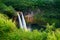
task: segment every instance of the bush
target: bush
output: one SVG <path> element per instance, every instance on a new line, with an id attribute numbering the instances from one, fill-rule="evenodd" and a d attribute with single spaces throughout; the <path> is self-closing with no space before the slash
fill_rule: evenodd
<path id="1" fill-rule="evenodd" d="M 58 30 L 57 28 L 55 33 L 56 34 L 57 40 L 60 40 L 60 27 Z"/>
<path id="2" fill-rule="evenodd" d="M 26 31 L 19 29 L 17 29 L 15 25 L 12 21 L 13 20 L 8 20 L 8 18 L 2 14 L 0 14 L 1 15 L 0 18 L 0 39 L 3 40 L 60 40 L 60 30 L 59 32 L 60 29 L 56 29 L 53 31 L 52 29 L 54 28 L 54 24 L 52 25 L 47 24 L 47 27 L 45 31 L 41 31 L 40 29 L 40 31 L 36 30 L 30 31 Z M 2 16 L 2 17 L 1 18 L 1 16 Z M 6 18 L 5 19 L 5 17 L 6 17 Z"/>
<path id="3" fill-rule="evenodd" d="M 16 27 L 14 23 L 13 24 L 12 20 L 8 20 L 7 16 L 5 16 L 2 14 L 0 14 L 1 15 L 0 18 L 0 39 L 3 40 L 4 40 L 5 37 L 7 40 L 7 35 L 10 31 L 11 32 L 15 31 L 16 29 Z M 15 29 L 15 30 L 14 30 L 14 29 Z"/>
<path id="4" fill-rule="evenodd" d="M 8 6 L 3 3 L 0 3 L 0 13 L 1 13 L 5 14 L 11 18 L 12 16 L 16 15 L 16 12 L 12 6 Z"/>

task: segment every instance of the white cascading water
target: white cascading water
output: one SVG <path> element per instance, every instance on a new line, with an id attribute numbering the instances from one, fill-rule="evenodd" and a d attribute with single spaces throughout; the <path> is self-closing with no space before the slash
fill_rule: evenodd
<path id="1" fill-rule="evenodd" d="M 24 17 L 22 12 L 21 11 L 22 18 L 23 26 L 26 31 L 27 31 L 27 27 Z"/>
<path id="2" fill-rule="evenodd" d="M 19 22 L 19 26 L 20 26 L 22 30 L 23 28 L 23 27 L 21 19 L 19 12 L 17 12 Z"/>

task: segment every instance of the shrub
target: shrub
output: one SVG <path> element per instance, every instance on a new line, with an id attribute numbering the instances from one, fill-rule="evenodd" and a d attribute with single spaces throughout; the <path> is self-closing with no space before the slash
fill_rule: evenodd
<path id="1" fill-rule="evenodd" d="M 57 40 L 60 40 L 60 28 L 58 30 L 57 28 L 55 34 L 57 38 Z"/>
<path id="2" fill-rule="evenodd" d="M 4 18 L 7 16 L 5 16 L 2 14 L 1 13 L 0 20 L 0 39 L 3 40 L 60 40 L 60 29 L 55 29 L 54 31 L 52 30 L 54 27 L 54 23 L 51 25 L 47 24 L 47 27 L 45 31 L 40 31 L 42 30 L 38 31 L 39 30 L 27 31 L 29 32 L 19 29 L 17 29 L 15 25 L 12 21 L 12 20 L 9 19 L 8 21 L 8 18 Z M 2 16 L 2 17 L 1 18 L 1 16 Z M 48 32 L 47 33 L 47 31 L 48 31 Z"/>
<path id="3" fill-rule="evenodd" d="M 5 14 L 11 18 L 12 16 L 16 15 L 16 12 L 12 6 L 8 6 L 3 3 L 0 3 L 0 12 L 4 14 Z"/>
<path id="4" fill-rule="evenodd" d="M 8 37 L 8 35 L 7 35 L 9 32 L 12 32 L 16 30 L 16 27 L 15 24 L 12 22 L 12 20 L 8 20 L 8 18 L 2 14 L 0 14 L 1 16 L 0 16 L 0 38 L 1 40 L 4 40 L 4 39 L 7 40 Z M 15 30 L 14 30 L 15 29 Z M 6 39 L 5 38 L 6 38 Z"/>

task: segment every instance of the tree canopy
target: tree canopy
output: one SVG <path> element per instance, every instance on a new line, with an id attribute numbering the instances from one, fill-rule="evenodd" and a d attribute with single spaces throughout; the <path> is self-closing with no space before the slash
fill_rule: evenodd
<path id="1" fill-rule="evenodd" d="M 59 8 L 60 7 L 59 4 L 60 6 L 60 1 L 58 0 L 2 0 L 0 1 L 4 3 L 8 6 L 11 5 L 13 7 L 17 10 L 22 10 L 33 9 L 38 7 L 39 8 L 52 8 L 50 7 Z"/>

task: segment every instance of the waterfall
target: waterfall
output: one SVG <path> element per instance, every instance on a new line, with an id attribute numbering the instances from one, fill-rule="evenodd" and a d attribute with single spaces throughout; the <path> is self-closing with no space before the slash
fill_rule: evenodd
<path id="1" fill-rule="evenodd" d="M 22 12 L 21 13 L 22 17 L 22 21 L 24 29 L 27 30 L 27 28 L 25 20 Z"/>
<path id="2" fill-rule="evenodd" d="M 21 19 L 19 12 L 17 12 L 19 22 L 19 26 L 20 26 L 22 30 L 23 28 L 23 27 Z"/>

